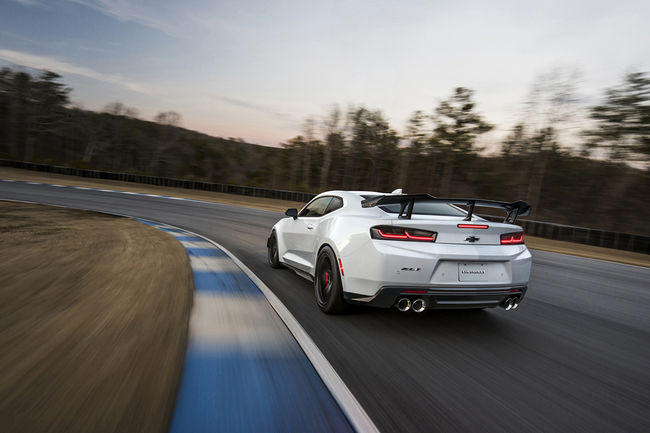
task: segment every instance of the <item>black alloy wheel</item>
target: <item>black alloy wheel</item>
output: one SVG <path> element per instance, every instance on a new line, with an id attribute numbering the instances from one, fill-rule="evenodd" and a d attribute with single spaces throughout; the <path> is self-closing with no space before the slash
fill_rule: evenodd
<path id="1" fill-rule="evenodd" d="M 279 255 L 277 241 L 276 233 L 274 231 L 270 237 L 267 244 L 268 258 L 269 265 L 273 268 L 278 268 L 282 267 L 279 261 Z"/>
<path id="2" fill-rule="evenodd" d="M 318 256 L 314 282 L 315 295 L 318 306 L 324 312 L 328 314 L 336 314 L 344 311 L 346 305 L 343 296 L 342 286 L 340 273 L 338 267 L 338 262 L 331 248 L 326 246 L 321 251 Z"/>

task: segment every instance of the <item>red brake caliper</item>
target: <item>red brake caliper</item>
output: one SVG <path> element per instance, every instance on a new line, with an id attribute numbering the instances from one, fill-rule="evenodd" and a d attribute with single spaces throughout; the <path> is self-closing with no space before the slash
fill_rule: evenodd
<path id="1" fill-rule="evenodd" d="M 327 286 L 329 281 L 329 273 L 325 273 L 325 286 Z"/>

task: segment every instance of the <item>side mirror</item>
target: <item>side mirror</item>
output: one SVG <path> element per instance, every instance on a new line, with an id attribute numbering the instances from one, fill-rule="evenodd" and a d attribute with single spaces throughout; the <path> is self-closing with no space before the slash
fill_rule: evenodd
<path id="1" fill-rule="evenodd" d="M 295 208 L 289 208 L 291 209 L 287 209 L 287 210 L 285 213 L 286 216 L 291 217 L 295 220 L 298 218 L 298 210 Z"/>

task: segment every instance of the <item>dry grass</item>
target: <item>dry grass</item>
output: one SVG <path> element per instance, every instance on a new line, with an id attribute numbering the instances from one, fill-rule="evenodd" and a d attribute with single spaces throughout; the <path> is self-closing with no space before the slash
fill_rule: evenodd
<path id="1" fill-rule="evenodd" d="M 639 266 L 650 267 L 650 255 L 645 254 L 586 245 L 529 236 L 526 236 L 526 243 L 529 248 L 584 257 L 611 261 Z"/>
<path id="2" fill-rule="evenodd" d="M 182 246 L 169 235 L 133 220 L 76 210 L 0 201 L 0 387 L 0 430 L 11 432 L 166 432 L 173 409 L 187 342 L 188 322 L 193 296 L 192 275 L 187 256 Z"/>

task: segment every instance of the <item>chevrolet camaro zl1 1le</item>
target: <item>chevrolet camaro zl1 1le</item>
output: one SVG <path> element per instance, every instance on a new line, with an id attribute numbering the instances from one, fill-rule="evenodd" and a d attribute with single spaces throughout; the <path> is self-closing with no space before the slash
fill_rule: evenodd
<path id="1" fill-rule="evenodd" d="M 287 267 L 314 283 L 316 301 L 321 310 L 327 313 L 341 312 L 347 303 L 389 308 L 395 305 L 400 311 L 450 308 L 478 309 L 500 306 L 508 310 L 517 308 L 526 292 L 531 266 L 531 255 L 525 245 L 522 228 L 514 224 L 516 217 L 530 213 L 530 206 L 524 202 L 502 202 L 486 200 L 437 198 L 427 194 L 403 194 L 398 190 L 388 194 L 374 192 L 332 191 L 319 194 L 301 210 L 287 209 L 285 217 L 275 224 L 267 241 L 268 261 L 273 268 Z M 500 208 L 507 213 L 504 222 L 491 222 L 474 214 L 474 207 Z"/>

